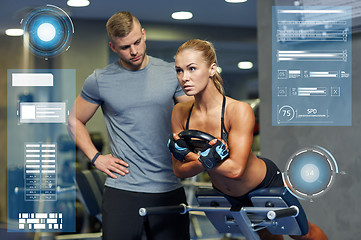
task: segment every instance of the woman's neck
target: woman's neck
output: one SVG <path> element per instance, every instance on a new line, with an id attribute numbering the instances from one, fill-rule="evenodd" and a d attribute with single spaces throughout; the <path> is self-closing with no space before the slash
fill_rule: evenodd
<path id="1" fill-rule="evenodd" d="M 215 107 L 219 107 L 223 100 L 223 96 L 212 83 L 211 87 L 206 89 L 198 94 L 194 96 L 195 100 L 194 107 L 200 111 L 201 112 L 205 112 L 205 113 L 215 108 Z"/>

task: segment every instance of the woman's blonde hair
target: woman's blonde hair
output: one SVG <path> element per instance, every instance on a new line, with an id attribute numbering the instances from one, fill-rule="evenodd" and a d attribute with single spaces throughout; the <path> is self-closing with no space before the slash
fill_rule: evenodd
<path id="1" fill-rule="evenodd" d="M 186 49 L 192 49 L 197 51 L 201 51 L 203 59 L 207 62 L 208 66 L 210 66 L 214 63 L 217 64 L 217 59 L 214 47 L 212 43 L 208 41 L 197 39 L 193 39 L 186 42 L 179 47 L 177 51 L 177 55 L 181 52 Z M 218 71 L 216 71 L 215 75 L 213 75 L 212 79 L 215 86 L 219 92 L 224 96 L 223 80 Z"/>

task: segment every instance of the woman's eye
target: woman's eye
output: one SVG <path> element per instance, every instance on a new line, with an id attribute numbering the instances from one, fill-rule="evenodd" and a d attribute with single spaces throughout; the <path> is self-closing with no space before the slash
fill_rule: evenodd
<path id="1" fill-rule="evenodd" d="M 176 73 L 181 73 L 183 71 L 180 69 L 176 69 Z"/>
<path id="2" fill-rule="evenodd" d="M 190 67 L 190 71 L 193 71 L 197 69 L 194 67 Z"/>

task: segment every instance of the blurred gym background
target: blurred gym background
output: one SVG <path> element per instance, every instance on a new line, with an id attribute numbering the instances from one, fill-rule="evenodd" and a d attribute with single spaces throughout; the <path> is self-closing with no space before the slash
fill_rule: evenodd
<path id="1" fill-rule="evenodd" d="M 254 108 L 257 123 L 254 134 L 254 151 L 272 159 L 283 169 L 288 158 L 294 151 L 309 144 L 321 145 L 333 152 L 341 167 L 348 174 L 335 184 L 334 189 L 324 197 L 315 203 L 303 203 L 310 219 L 324 229 L 331 239 L 356 239 L 361 233 L 361 229 L 357 226 L 361 209 L 356 205 L 361 194 L 360 188 L 361 176 L 355 171 L 361 167 L 360 132 L 361 113 L 357 106 L 361 100 L 355 93 L 353 100 L 353 127 L 272 127 L 271 122 L 271 75 L 272 71 L 271 56 L 272 49 L 271 38 L 272 31 L 271 18 L 273 0 L 250 0 L 239 3 L 232 3 L 222 0 L 187 0 L 172 2 L 166 0 L 114 1 L 110 0 L 90 1 L 90 5 L 85 7 L 69 7 L 65 1 L 43 1 L 39 0 L 13 1 L 0 0 L 0 153 L 0 214 L 0 239 L 100 239 L 101 223 L 95 207 L 88 209 L 80 191 L 77 196 L 77 220 L 76 233 L 54 235 L 41 233 L 6 233 L 7 211 L 7 144 L 6 140 L 7 132 L 7 69 L 76 69 L 76 95 L 78 95 L 85 79 L 96 68 L 102 68 L 117 59 L 109 48 L 105 25 L 106 21 L 113 13 L 124 10 L 129 11 L 139 18 L 147 33 L 147 50 L 149 55 L 160 57 L 167 61 L 173 61 L 176 50 L 184 42 L 195 37 L 211 41 L 216 48 L 221 74 L 224 80 L 226 95 L 247 102 Z M 45 59 L 33 55 L 23 43 L 22 37 L 7 36 L 4 31 L 9 28 L 19 28 L 22 17 L 33 8 L 47 4 L 53 4 L 65 10 L 70 16 L 74 24 L 75 31 L 68 51 L 54 58 Z M 99 110 L 87 125 L 93 139 L 100 152 L 109 153 L 107 133 L 102 115 Z M 197 239 L 209 239 L 231 238 L 231 236 L 220 236 L 200 215 L 192 220 L 192 238 Z M 184 181 L 191 199 L 194 189 L 202 185 L 210 186 L 206 176 Z M 92 168 L 81 152 L 76 151 L 76 161 L 75 166 L 62 166 L 76 168 L 77 174 Z M 353 38 L 353 66 L 360 66 L 360 60 L 356 58 L 361 51 L 360 33 L 354 33 Z M 192 11 L 193 17 L 187 20 L 176 20 L 170 16 L 177 11 Z M 360 89 L 360 68 L 353 67 L 353 89 Z M 94 187 L 99 187 L 103 178 L 102 174 L 96 173 Z M 70 139 L 66 136 L 58 140 L 60 145 L 65 146 Z M 285 4 L 294 5 L 296 1 L 289 0 Z M 100 200 L 95 198 L 95 203 Z"/>

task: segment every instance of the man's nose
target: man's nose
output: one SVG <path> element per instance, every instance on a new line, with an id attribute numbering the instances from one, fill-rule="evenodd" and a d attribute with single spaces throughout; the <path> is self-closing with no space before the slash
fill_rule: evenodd
<path id="1" fill-rule="evenodd" d="M 132 55 L 136 55 L 137 53 L 137 51 L 134 45 L 131 45 L 130 48 L 130 54 Z"/>

